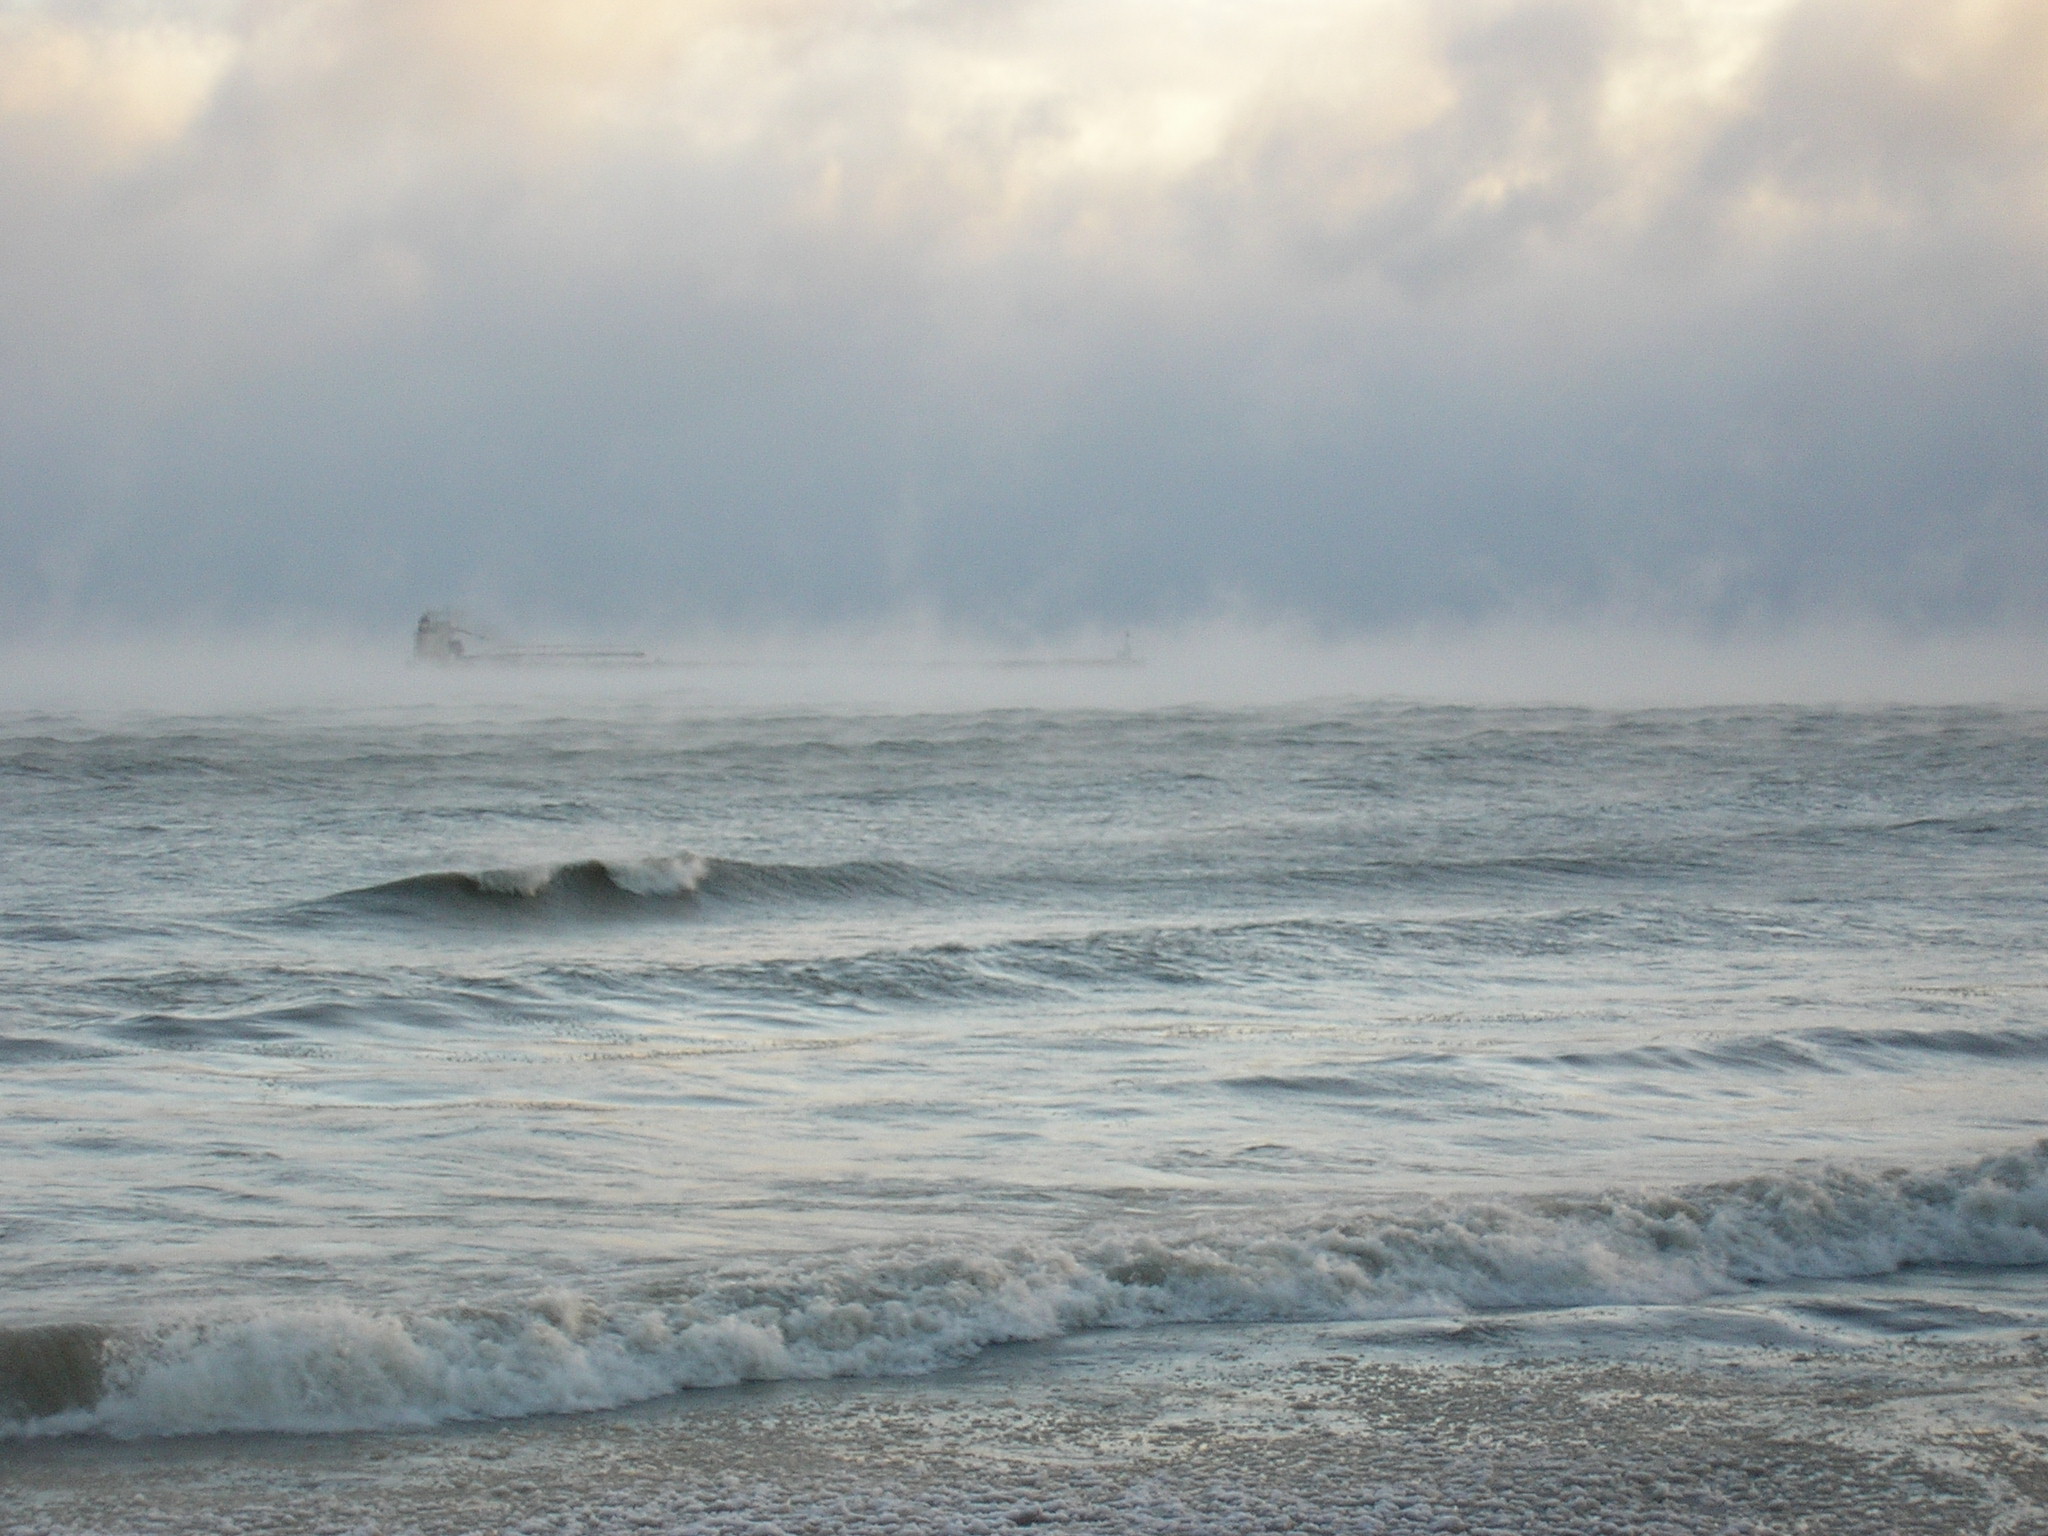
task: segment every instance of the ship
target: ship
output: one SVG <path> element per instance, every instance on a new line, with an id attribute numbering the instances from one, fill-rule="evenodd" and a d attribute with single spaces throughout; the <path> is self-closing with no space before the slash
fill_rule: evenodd
<path id="1" fill-rule="evenodd" d="M 446 611 L 429 610 L 421 614 L 414 632 L 413 659 L 418 662 L 444 666 L 628 667 L 661 665 L 658 659 L 638 649 L 600 645 L 515 643 L 506 641 Z"/>

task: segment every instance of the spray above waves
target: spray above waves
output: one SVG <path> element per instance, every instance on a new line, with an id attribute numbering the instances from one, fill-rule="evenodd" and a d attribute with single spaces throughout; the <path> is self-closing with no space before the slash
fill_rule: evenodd
<path id="1" fill-rule="evenodd" d="M 939 876 L 902 864 L 884 861 L 854 861 L 823 865 L 769 864 L 680 853 L 629 859 L 593 859 L 489 869 L 476 872 L 448 871 L 417 875 L 339 893 L 292 909 L 295 917 L 363 916 L 481 921 L 656 916 L 687 910 L 702 902 L 820 901 L 915 895 L 943 888 Z"/>
<path id="2" fill-rule="evenodd" d="M 1876 1276 L 1914 1265 L 2048 1264 L 2048 1140 L 2021 1151 L 1922 1175 L 1829 1169 L 1667 1191 L 1433 1205 L 1398 1212 L 1333 1215 L 1315 1223 L 1108 1238 L 1091 1244 L 839 1257 L 752 1276 L 727 1276 L 621 1301 L 550 1292 L 521 1303 L 400 1316 L 337 1306 L 170 1320 L 124 1332 L 85 1326 L 0 1332 L 0 1411 L 16 1434 L 169 1434 L 235 1430 L 337 1431 L 608 1408 L 689 1389 L 759 1380 L 919 1374 L 960 1362 L 993 1345 L 1164 1323 L 1243 1323 L 1434 1315 L 1492 1309 L 1691 1301 L 1769 1281 Z"/>

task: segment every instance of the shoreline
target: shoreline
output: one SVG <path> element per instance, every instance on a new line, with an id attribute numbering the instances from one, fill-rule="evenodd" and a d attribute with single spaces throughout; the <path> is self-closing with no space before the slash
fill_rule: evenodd
<path id="1" fill-rule="evenodd" d="M 456 1533 L 779 1532 L 1147 1532 L 1622 1533 L 2048 1533 L 2048 1338 L 2036 1313 L 1955 1332 L 1857 1333 L 1828 1325 L 1861 1303 L 1839 1286 L 1810 1297 L 1812 1327 L 1787 1322 L 1780 1295 L 1714 1308 L 1597 1309 L 1423 1323 L 1208 1325 L 1101 1334 L 1002 1350 L 940 1376 L 773 1384 L 690 1393 L 619 1411 L 403 1432 L 28 1441 L 0 1446 L 0 1479 L 10 1488 L 0 1536 L 80 1536 L 86 1532 Z M 2003 1272 L 2008 1300 L 2048 1292 L 2041 1271 Z"/>

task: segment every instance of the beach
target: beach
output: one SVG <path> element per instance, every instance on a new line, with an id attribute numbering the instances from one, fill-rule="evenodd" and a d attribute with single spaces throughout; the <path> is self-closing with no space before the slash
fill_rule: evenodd
<path id="1" fill-rule="evenodd" d="M 738 1387 L 575 1420 L 479 1425 L 413 1434 L 206 1437 L 138 1445 L 72 1440 L 6 1447 L 10 1536 L 63 1536 L 94 1531 L 463 1532 L 1058 1532 L 1992 1533 L 2048 1531 L 2048 1317 L 2007 1310 L 1900 1334 L 1873 1327 L 1884 1288 L 1846 1288 L 1719 1311 L 1543 1314 L 1478 1325 L 1298 1325 L 1121 1333 L 1011 1349 L 936 1378 Z"/>

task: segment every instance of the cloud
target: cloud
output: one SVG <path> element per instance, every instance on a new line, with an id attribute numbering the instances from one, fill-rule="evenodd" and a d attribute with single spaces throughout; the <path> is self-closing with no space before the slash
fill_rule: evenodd
<path id="1" fill-rule="evenodd" d="M 0 594 L 20 627 L 199 617 L 382 623 L 451 596 L 540 620 L 792 626 L 917 612 L 1011 636 L 1234 610 L 1343 629 L 1612 612 L 1696 626 L 1850 620 L 1942 629 L 2042 621 L 2048 556 L 2048 16 L 2030 0 L 1352 0 L 1072 0 L 642 3 L 632 0 L 265 0 L 232 6 L 27 5 L 0 20 L 0 344 Z"/>

